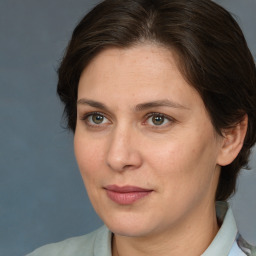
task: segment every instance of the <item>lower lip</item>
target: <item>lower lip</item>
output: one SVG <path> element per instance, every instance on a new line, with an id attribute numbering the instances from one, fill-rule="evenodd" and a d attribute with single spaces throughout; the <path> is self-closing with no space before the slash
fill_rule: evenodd
<path id="1" fill-rule="evenodd" d="M 129 205 L 137 201 L 138 200 L 143 198 L 149 195 L 152 191 L 148 191 L 130 192 L 123 193 L 109 190 L 106 190 L 107 194 L 108 197 L 113 201 L 118 204 L 123 205 Z"/>

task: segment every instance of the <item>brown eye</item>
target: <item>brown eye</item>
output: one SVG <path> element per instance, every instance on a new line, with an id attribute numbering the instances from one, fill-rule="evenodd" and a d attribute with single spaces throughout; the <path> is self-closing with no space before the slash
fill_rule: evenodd
<path id="1" fill-rule="evenodd" d="M 162 125 L 164 123 L 165 119 L 165 117 L 161 116 L 160 116 L 154 115 L 156 116 L 152 116 L 152 123 L 155 125 Z"/>
<path id="2" fill-rule="evenodd" d="M 93 114 L 91 117 L 92 122 L 96 124 L 99 124 L 103 123 L 104 119 L 105 118 L 101 115 L 97 114 Z"/>
<path id="3" fill-rule="evenodd" d="M 150 115 L 149 113 L 147 120 L 146 119 L 147 124 L 151 125 L 152 126 L 163 126 L 171 122 L 172 120 L 173 122 L 172 118 L 160 113 L 151 113 Z"/>
<path id="4" fill-rule="evenodd" d="M 111 122 L 108 118 L 104 117 L 106 116 L 100 113 L 98 113 L 94 112 L 96 113 L 91 113 L 87 114 L 84 118 L 83 116 L 83 120 L 85 120 L 86 124 L 88 124 L 90 126 L 100 126 L 110 124 Z"/>

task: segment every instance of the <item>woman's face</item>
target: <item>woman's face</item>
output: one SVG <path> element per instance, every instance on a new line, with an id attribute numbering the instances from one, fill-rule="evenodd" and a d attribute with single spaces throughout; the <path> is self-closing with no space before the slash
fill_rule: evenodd
<path id="1" fill-rule="evenodd" d="M 204 210 L 213 207 L 220 169 L 218 165 L 218 159 L 221 149 L 222 139 L 216 134 L 202 100 L 194 88 L 188 85 L 177 68 L 174 54 L 166 49 L 151 45 L 146 45 L 125 49 L 114 48 L 105 50 L 93 59 L 83 72 L 79 81 L 77 111 L 77 124 L 74 139 L 75 154 L 84 183 L 91 201 L 97 213 L 107 226 L 115 233 L 128 236 L 144 236 L 173 228 L 195 216 L 203 214 Z"/>

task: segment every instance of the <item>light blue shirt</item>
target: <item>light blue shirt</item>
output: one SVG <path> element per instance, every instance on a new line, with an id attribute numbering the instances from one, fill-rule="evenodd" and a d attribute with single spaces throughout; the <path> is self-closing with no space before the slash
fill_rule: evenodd
<path id="1" fill-rule="evenodd" d="M 111 245 L 112 233 L 106 226 L 102 226 L 101 228 L 89 234 L 83 236 L 71 238 L 58 243 L 46 245 L 36 250 L 26 256 L 111 256 Z M 222 222 L 221 228 L 208 248 L 201 256 L 256 256 L 256 248 L 251 246 L 242 239 L 238 232 L 235 220 L 231 209 L 226 202 L 217 202 L 216 205 L 218 219 Z"/>

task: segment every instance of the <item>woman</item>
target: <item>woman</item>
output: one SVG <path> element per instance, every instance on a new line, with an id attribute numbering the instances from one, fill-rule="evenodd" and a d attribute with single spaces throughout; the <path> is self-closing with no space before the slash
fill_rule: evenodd
<path id="1" fill-rule="evenodd" d="M 64 103 L 69 127 L 74 133 L 75 154 L 84 183 L 93 206 L 105 225 L 91 234 L 42 247 L 29 255 L 98 255 L 102 256 L 149 255 L 205 255 L 256 255 L 255 248 L 246 243 L 239 234 L 231 210 L 225 201 L 234 193 L 237 176 L 241 168 L 246 166 L 251 148 L 256 141 L 256 74 L 255 65 L 240 28 L 228 12 L 210 0 L 106 0 L 95 7 L 76 27 L 59 70 L 58 94 Z"/>

